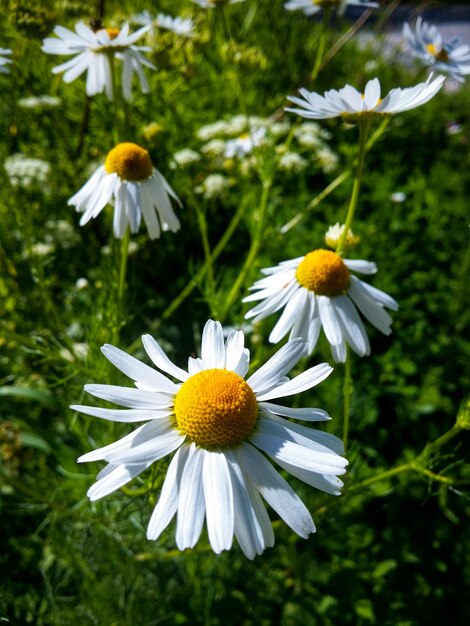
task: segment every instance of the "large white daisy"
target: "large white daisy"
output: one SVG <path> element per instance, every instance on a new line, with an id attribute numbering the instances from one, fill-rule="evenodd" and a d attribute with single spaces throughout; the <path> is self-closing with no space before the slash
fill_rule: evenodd
<path id="1" fill-rule="evenodd" d="M 319 12 L 323 9 L 329 9 L 334 8 L 342 15 L 348 6 L 360 6 L 374 8 L 379 6 L 377 2 L 372 2 L 365 0 L 290 0 L 284 4 L 284 8 L 288 10 L 302 10 L 306 16 L 310 16 Z"/>
<path id="2" fill-rule="evenodd" d="M 443 43 L 441 34 L 435 26 L 424 22 L 422 18 L 418 17 L 413 28 L 409 23 L 405 23 L 403 27 L 403 34 L 414 55 L 424 60 L 428 65 L 432 65 L 436 70 L 448 73 L 459 81 L 463 81 L 465 75 L 470 74 L 470 48 L 462 44 L 460 39 L 457 37 L 452 38 L 449 42 Z"/>
<path id="3" fill-rule="evenodd" d="M 113 74 L 111 66 L 114 58 L 122 61 L 122 89 L 125 99 L 130 99 L 132 81 L 134 73 L 138 75 L 142 91 L 148 94 L 149 86 L 143 70 L 143 65 L 156 70 L 154 65 L 143 56 L 142 52 L 151 50 L 147 47 L 133 45 L 137 40 L 150 29 L 148 25 L 129 35 L 129 25 L 125 23 L 121 29 L 109 28 L 101 28 L 95 32 L 83 23 L 76 23 L 74 32 L 61 26 L 56 26 L 54 32 L 58 38 L 46 38 L 43 43 L 42 49 L 45 53 L 60 55 L 75 55 L 72 59 L 54 68 L 53 73 L 65 72 L 63 78 L 66 83 L 71 82 L 87 71 L 86 86 L 86 93 L 90 96 L 100 93 L 105 92 L 110 100 L 114 100 Z"/>
<path id="4" fill-rule="evenodd" d="M 287 99 L 301 108 L 288 108 L 284 110 L 296 113 L 301 116 L 310 119 L 324 119 L 342 116 L 350 122 L 355 122 L 376 116 L 381 116 L 403 112 L 417 107 L 429 101 L 439 90 L 445 79 L 444 75 L 432 79 L 432 73 L 425 82 L 410 88 L 393 88 L 382 100 L 380 83 L 377 78 L 368 81 L 363 94 L 348 84 L 338 91 L 332 90 L 325 92 L 323 96 L 302 87 L 299 91 L 302 98 L 289 96 Z"/>
<path id="5" fill-rule="evenodd" d="M 136 233 L 140 226 L 142 215 L 151 239 L 158 238 L 162 230 L 179 231 L 180 223 L 173 210 L 170 198 L 181 204 L 177 196 L 164 177 L 153 165 L 148 151 L 134 143 L 125 142 L 117 145 L 107 155 L 104 165 L 100 166 L 80 190 L 68 201 L 69 205 L 75 206 L 78 212 L 84 212 L 79 225 L 84 225 L 91 219 L 96 217 L 108 203 L 114 205 L 114 216 L 113 229 L 116 237 L 122 238 L 129 226 L 132 233 Z"/>
<path id="6" fill-rule="evenodd" d="M 10 69 L 6 66 L 10 63 L 12 63 L 11 59 L 7 58 L 7 55 L 10 55 L 13 51 L 9 49 L 0 48 L 0 73 L 8 73 Z"/>
<path id="7" fill-rule="evenodd" d="M 282 262 L 277 266 L 261 270 L 267 276 L 259 280 L 250 288 L 254 293 L 244 298 L 243 302 L 261 301 L 244 316 L 254 322 L 261 320 L 278 311 L 284 309 L 269 337 L 270 342 L 277 343 L 290 331 L 290 340 L 300 337 L 307 341 L 309 354 L 314 350 L 322 327 L 331 348 L 334 360 L 343 363 L 346 358 L 346 343 L 360 356 L 370 355 L 370 344 L 358 311 L 374 326 L 387 336 L 391 332 L 392 319 L 385 309 L 398 310 L 398 303 L 384 292 L 358 279 L 350 270 L 365 274 L 374 274 L 377 270 L 375 263 L 362 260 L 345 260 L 333 251 L 317 249 L 302 257 Z"/>
<path id="8" fill-rule="evenodd" d="M 96 500 L 113 492 L 147 469 L 155 461 L 174 452 L 159 498 L 148 525 L 147 537 L 155 541 L 176 515 L 176 544 L 180 550 L 193 547 L 199 539 L 205 518 L 210 543 L 216 554 L 231 547 L 234 534 L 245 556 L 252 558 L 274 544 L 273 530 L 262 497 L 298 535 L 305 538 L 316 530 L 311 515 L 297 495 L 266 458 L 265 453 L 282 468 L 308 484 L 328 493 L 338 495 L 342 482 L 337 476 L 345 472 L 346 462 L 341 441 L 333 435 L 291 422 L 284 417 L 311 422 L 330 419 L 325 411 L 315 408 L 291 408 L 273 403 L 275 398 L 282 398 L 308 390 L 326 378 L 333 369 L 326 363 L 318 365 L 289 380 L 286 375 L 305 353 L 305 343 L 299 339 L 286 345 L 245 381 L 249 365 L 249 352 L 244 346 L 243 331 L 231 330 L 225 341 L 220 323 L 209 320 L 204 327 L 200 358 L 189 358 L 187 371 L 173 364 L 156 341 L 149 334 L 142 337 L 144 348 L 157 369 L 144 364 L 116 347 L 104 345 L 101 352 L 118 368 L 135 382 L 135 387 L 91 384 L 84 387 L 88 393 L 128 408 L 118 410 L 74 405 L 74 410 L 108 420 L 129 423 L 148 422 L 118 441 L 80 457 L 79 462 L 105 460 L 109 464 L 97 475 L 97 482 L 87 491 L 90 500 Z M 174 382 L 157 370 L 164 372 L 179 382 Z"/>

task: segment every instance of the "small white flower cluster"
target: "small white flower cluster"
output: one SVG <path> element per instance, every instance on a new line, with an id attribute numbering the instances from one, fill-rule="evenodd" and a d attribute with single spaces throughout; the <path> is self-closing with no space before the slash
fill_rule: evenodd
<path id="1" fill-rule="evenodd" d="M 35 188 L 45 190 L 47 190 L 51 169 L 50 163 L 41 159 L 30 158 L 21 153 L 17 153 L 5 159 L 4 166 L 11 184 L 15 187 L 19 187 L 25 189 L 31 189 Z"/>
<path id="2" fill-rule="evenodd" d="M 173 154 L 173 159 L 169 166 L 173 169 L 175 169 L 178 167 L 185 167 L 197 162 L 201 160 L 201 155 L 196 151 L 190 148 L 183 148 Z"/>
<path id="3" fill-rule="evenodd" d="M 20 108 L 40 111 L 51 108 L 56 108 L 62 105 L 62 101 L 60 98 L 52 96 L 46 95 L 41 95 L 39 96 L 33 96 L 19 99 L 17 103 Z"/>
<path id="4" fill-rule="evenodd" d="M 222 174 L 215 173 L 207 176 L 207 178 L 199 185 L 195 189 L 196 193 L 202 194 L 205 198 L 210 200 L 218 198 L 224 195 L 224 194 L 229 188 L 231 184 L 230 179 Z"/>

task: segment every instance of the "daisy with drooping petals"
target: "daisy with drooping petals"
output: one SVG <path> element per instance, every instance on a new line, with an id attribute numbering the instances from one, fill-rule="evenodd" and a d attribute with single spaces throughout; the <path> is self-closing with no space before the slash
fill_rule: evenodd
<path id="1" fill-rule="evenodd" d="M 302 87 L 299 91 L 302 98 L 288 96 L 290 97 L 286 98 L 301 108 L 289 108 L 284 109 L 309 119 L 326 119 L 342 116 L 349 122 L 358 122 L 372 117 L 403 112 L 417 107 L 429 101 L 439 90 L 445 80 L 445 76 L 439 76 L 432 80 L 432 73 L 426 81 L 413 87 L 404 89 L 398 88 L 392 89 L 382 100 L 380 81 L 376 78 L 367 82 L 363 95 L 349 84 L 338 91 L 332 90 L 325 92 L 323 96 Z"/>
<path id="2" fill-rule="evenodd" d="M 84 212 L 79 225 L 84 225 L 91 219 L 96 217 L 108 203 L 114 204 L 114 235 L 122 239 L 128 226 L 133 234 L 139 230 L 142 215 L 151 239 L 158 238 L 162 230 L 179 231 L 180 223 L 173 210 L 170 198 L 181 204 L 177 196 L 164 177 L 153 165 L 148 151 L 134 143 L 125 142 L 117 145 L 107 155 L 104 165 L 99 167 L 82 188 L 67 203 L 76 207 L 77 212 Z"/>
<path id="3" fill-rule="evenodd" d="M 284 346 L 272 358 L 245 381 L 249 365 L 249 351 L 245 348 L 243 331 L 230 331 L 225 341 L 220 323 L 209 320 L 204 327 L 200 358 L 189 358 L 188 372 L 173 364 L 156 341 L 149 334 L 142 337 L 144 347 L 155 367 L 179 381 L 174 382 L 161 373 L 113 346 L 103 345 L 102 352 L 115 366 L 135 381 L 135 388 L 109 385 L 86 385 L 85 390 L 93 395 L 128 408 L 123 410 L 78 406 L 71 407 L 86 414 L 118 422 L 148 422 L 120 440 L 80 457 L 79 462 L 105 460 L 109 464 L 97 475 L 97 482 L 87 491 L 90 500 L 96 500 L 113 492 L 147 469 L 155 461 L 174 452 L 159 498 L 148 525 L 147 537 L 155 541 L 176 515 L 176 544 L 180 550 L 193 547 L 198 542 L 205 518 L 210 543 L 216 554 L 231 548 L 234 534 L 245 555 L 250 559 L 274 544 L 274 534 L 262 497 L 298 535 L 305 538 L 316 529 L 311 516 L 304 504 L 262 453 L 267 454 L 282 468 L 308 484 L 328 493 L 338 495 L 342 482 L 337 476 L 344 473 L 347 462 L 342 456 L 342 442 L 332 435 L 289 421 L 288 417 L 309 422 L 329 420 L 325 410 L 309 408 L 291 408 L 271 402 L 277 398 L 282 398 L 310 389 L 328 376 L 333 369 L 325 363 L 312 367 L 291 380 L 285 376 L 305 353 L 305 343 L 299 339 Z"/>
<path id="4" fill-rule="evenodd" d="M 282 262 L 277 266 L 261 270 L 267 276 L 257 281 L 250 289 L 257 292 L 244 298 L 243 302 L 262 301 L 246 314 L 245 318 L 255 322 L 263 319 L 275 312 L 284 309 L 269 338 L 270 342 L 277 343 L 290 331 L 289 341 L 301 336 L 307 342 L 309 354 L 314 350 L 322 327 L 331 348 L 334 360 L 343 363 L 346 358 L 346 344 L 350 345 L 354 352 L 361 356 L 370 354 L 370 344 L 358 311 L 374 326 L 384 334 L 390 334 L 392 320 L 384 307 L 397 311 L 398 305 L 395 300 L 385 293 L 355 277 L 350 270 L 365 274 L 372 274 L 378 271 L 374 263 L 363 260 L 344 260 L 333 251 L 317 249 L 302 257 Z"/>
<path id="5" fill-rule="evenodd" d="M 156 17 L 152 16 L 148 10 L 145 10 L 134 16 L 133 21 L 144 26 L 149 26 L 150 30 L 153 31 L 155 27 L 170 31 L 177 35 L 188 37 L 192 37 L 194 33 L 194 21 L 190 18 L 173 17 L 159 12 Z"/>
<path id="6" fill-rule="evenodd" d="M 12 63 L 12 59 L 6 58 L 6 55 L 10 55 L 13 51 L 9 49 L 0 48 L 0 73 L 8 73 L 9 71 L 9 67 L 8 69 L 7 64 Z"/>
<path id="7" fill-rule="evenodd" d="M 427 23 L 420 17 L 418 17 L 413 29 L 408 22 L 403 25 L 403 35 L 412 51 L 414 55 L 424 60 L 428 65 L 432 65 L 436 70 L 449 73 L 452 77 L 459 81 L 463 81 L 465 75 L 470 74 L 470 48 L 462 44 L 460 39 L 457 37 L 452 38 L 449 42 L 443 43 L 441 35 L 436 27 Z"/>
<path id="8" fill-rule="evenodd" d="M 123 94 L 126 99 L 131 98 L 131 87 L 134 71 L 138 75 L 143 93 L 149 93 L 149 86 L 143 70 L 143 65 L 155 70 L 155 66 L 146 59 L 141 52 L 151 50 L 147 47 L 133 45 L 150 27 L 146 26 L 130 35 L 128 24 L 124 24 L 121 29 L 109 28 L 104 28 L 94 31 L 82 23 L 77 23 L 74 32 L 61 26 L 55 26 L 54 32 L 59 38 L 46 38 L 43 43 L 42 49 L 45 53 L 60 55 L 75 55 L 72 59 L 54 68 L 53 73 L 65 72 L 63 78 L 66 83 L 71 82 L 85 72 L 87 72 L 86 85 L 86 93 L 90 96 L 105 92 L 110 100 L 114 99 L 113 73 L 111 65 L 115 59 L 122 61 L 122 86 Z"/>
<path id="9" fill-rule="evenodd" d="M 306 16 L 310 16 L 319 12 L 323 9 L 329 9 L 333 8 L 337 10 L 339 14 L 343 14 L 348 6 L 362 6 L 365 8 L 375 8 L 379 6 L 377 2 L 372 2 L 365 0 L 290 0 L 284 4 L 284 8 L 288 10 L 302 10 Z"/>

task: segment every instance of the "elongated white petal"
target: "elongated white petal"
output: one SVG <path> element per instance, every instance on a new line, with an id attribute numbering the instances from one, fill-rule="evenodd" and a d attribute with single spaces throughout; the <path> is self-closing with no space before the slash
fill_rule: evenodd
<path id="1" fill-rule="evenodd" d="M 90 487 L 87 493 L 87 495 L 91 501 L 95 501 L 110 494 L 129 482 L 135 477 L 147 469 L 150 463 L 145 463 L 127 466 L 125 465 L 118 465 L 114 470 Z"/>
<path id="2" fill-rule="evenodd" d="M 86 392 L 94 396 L 126 407 L 140 409 L 168 409 L 173 406 L 173 399 L 160 393 L 132 388 L 101 384 L 88 384 L 84 386 Z"/>
<path id="3" fill-rule="evenodd" d="M 306 344 L 302 339 L 298 338 L 286 344 L 278 351 L 260 368 L 251 376 L 248 378 L 247 382 L 256 394 L 262 393 L 266 390 L 271 389 L 278 384 L 299 360 L 306 354 Z"/>
<path id="4" fill-rule="evenodd" d="M 107 459 L 108 454 L 119 450 L 124 451 L 128 449 L 133 445 L 136 446 L 151 439 L 159 433 L 161 427 L 158 422 L 153 421 L 139 427 L 135 430 L 119 440 L 115 442 L 87 453 L 78 458 L 78 462 L 88 462 Z"/>
<path id="5" fill-rule="evenodd" d="M 144 335 L 142 338 L 143 345 L 148 355 L 156 366 L 163 371 L 173 376 L 181 381 L 185 381 L 190 376 L 187 372 L 173 364 L 155 339 L 150 335 Z"/>
<path id="6" fill-rule="evenodd" d="M 341 327 L 341 331 L 343 336 L 351 346 L 354 351 L 361 356 L 370 354 L 370 345 L 363 324 L 355 307 L 347 296 L 342 295 L 336 297 L 331 300 Z"/>
<path id="7" fill-rule="evenodd" d="M 71 409 L 82 413 L 88 415 L 97 417 L 111 421 L 126 423 L 145 421 L 170 417 L 173 413 L 173 411 L 167 410 L 145 409 L 133 409 L 119 410 L 94 407 L 81 405 L 70 405 Z"/>
<path id="8" fill-rule="evenodd" d="M 123 463 L 127 464 L 138 463 L 153 462 L 169 454 L 178 448 L 185 441 L 185 436 L 176 431 L 172 425 L 162 419 L 158 421 L 152 422 L 160 427 L 152 439 L 124 450 L 119 449 L 106 454 L 105 459 L 112 463 Z"/>
<path id="9" fill-rule="evenodd" d="M 331 418 L 326 411 L 316 408 L 292 408 L 266 402 L 259 402 L 259 407 L 271 414 L 284 416 L 306 421 L 329 421 Z"/>
<path id="10" fill-rule="evenodd" d="M 193 547 L 199 539 L 204 521 L 205 511 L 205 505 L 202 480 L 202 470 L 204 457 L 202 449 L 198 449 L 193 442 L 189 447 L 189 451 L 180 484 L 176 534 L 176 542 L 179 549 L 182 550 Z"/>
<path id="11" fill-rule="evenodd" d="M 324 332 L 329 343 L 334 345 L 340 343 L 342 339 L 341 329 L 339 325 L 335 311 L 330 298 L 326 296 L 318 296 L 317 301 L 318 301 L 319 313 Z"/>
<path id="12" fill-rule="evenodd" d="M 283 384 L 257 396 L 259 402 L 287 396 L 302 392 L 315 386 L 321 382 L 333 372 L 333 368 L 326 363 L 323 363 L 308 369 L 304 372 L 290 381 Z"/>
<path id="13" fill-rule="evenodd" d="M 227 338 L 225 344 L 225 351 L 226 355 L 225 368 L 234 371 L 239 364 L 244 352 L 244 335 L 242 331 L 231 330 Z"/>
<path id="14" fill-rule="evenodd" d="M 236 449 L 235 453 L 239 464 L 245 468 L 253 483 L 262 496 L 294 532 L 306 539 L 310 533 L 315 532 L 315 527 L 311 516 L 306 507 L 288 484 L 263 456 L 256 449 L 249 445 L 244 445 Z"/>
<path id="15" fill-rule="evenodd" d="M 277 464 L 293 476 L 299 479 L 309 485 L 315 488 L 325 492 L 331 495 L 341 495 L 341 489 L 344 483 L 336 475 L 326 474 L 322 474 L 301 468 L 294 464 L 289 463 L 276 459 Z"/>
<path id="16" fill-rule="evenodd" d="M 156 540 L 171 521 L 176 512 L 178 505 L 179 493 L 182 474 L 184 469 L 189 450 L 189 445 L 182 445 L 176 452 L 169 465 L 158 502 L 154 509 L 147 528 L 147 538 L 150 540 Z"/>
<path id="17" fill-rule="evenodd" d="M 201 346 L 201 357 L 204 364 L 205 368 L 209 369 L 214 368 L 218 368 L 223 369 L 225 366 L 225 350 L 222 327 L 220 323 L 210 320 L 205 325 L 203 330 Z"/>
<path id="18" fill-rule="evenodd" d="M 344 453 L 344 447 L 342 441 L 337 437 L 329 433 L 294 423 L 284 419 L 279 416 L 274 415 L 272 416 L 265 416 L 260 422 L 258 428 L 258 432 L 294 442 L 305 447 L 308 447 L 315 451 L 327 453 L 333 452 L 340 455 Z"/>
<path id="19" fill-rule="evenodd" d="M 206 520 L 209 539 L 212 548 L 217 554 L 224 550 L 230 549 L 233 540 L 234 522 L 234 512 L 231 480 L 226 458 L 223 452 L 214 452 L 205 450 L 202 477 L 206 511 Z"/>

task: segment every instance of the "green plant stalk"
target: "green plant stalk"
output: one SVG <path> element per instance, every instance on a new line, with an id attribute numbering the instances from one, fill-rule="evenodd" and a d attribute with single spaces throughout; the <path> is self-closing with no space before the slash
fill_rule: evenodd
<path id="1" fill-rule="evenodd" d="M 325 8 L 323 12 L 323 19 L 321 25 L 318 45 L 317 52 L 314 65 L 311 74 L 310 78 L 311 82 L 315 81 L 320 71 L 323 59 L 328 29 L 330 14 L 331 10 L 329 8 Z"/>
<path id="2" fill-rule="evenodd" d="M 359 123 L 359 147 L 356 168 L 355 176 L 353 184 L 353 188 L 344 226 L 344 228 L 336 249 L 336 253 L 340 255 L 343 253 L 348 233 L 353 221 L 355 210 L 357 206 L 361 184 L 367 142 L 370 126 L 370 121 L 364 121 Z"/>
<path id="3" fill-rule="evenodd" d="M 349 178 L 352 172 L 352 167 L 339 175 L 316 196 L 313 198 L 305 208 L 294 216 L 291 220 L 281 227 L 280 231 L 283 235 L 299 223 L 307 213 L 315 208 L 338 187 Z M 375 131 L 367 142 L 365 151 L 368 152 L 385 131 L 391 118 L 386 117 Z"/>
<path id="4" fill-rule="evenodd" d="M 224 308 L 221 313 L 219 321 L 223 321 L 235 300 L 257 255 L 262 241 L 269 196 L 272 185 L 272 176 L 263 181 L 262 188 L 262 192 L 260 202 L 257 228 L 254 236 L 247 256 L 241 270 L 226 299 Z"/>
<path id="5" fill-rule="evenodd" d="M 343 440 L 345 455 L 347 451 L 349 435 L 350 417 L 350 411 L 351 399 L 354 389 L 351 373 L 351 354 L 349 348 L 347 350 L 344 373 L 343 390 L 343 432 L 342 436 Z"/>
<path id="6" fill-rule="evenodd" d="M 200 207 L 197 201 L 195 204 L 200 234 L 204 253 L 206 270 L 208 278 L 211 297 L 215 294 L 216 288 L 214 275 L 213 260 L 211 252 L 207 229 L 207 223 L 204 212 Z"/>
<path id="7" fill-rule="evenodd" d="M 130 238 L 130 230 L 128 225 L 123 238 L 121 241 L 120 252 L 120 263 L 118 283 L 118 302 L 121 303 L 124 294 L 126 281 L 127 262 L 128 258 L 128 253 Z"/>

